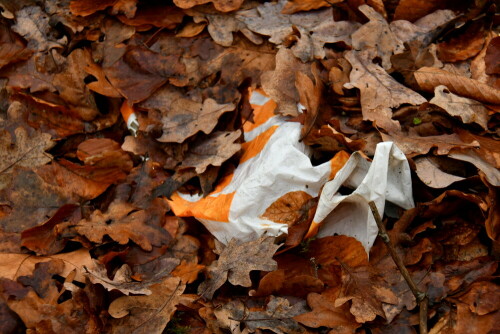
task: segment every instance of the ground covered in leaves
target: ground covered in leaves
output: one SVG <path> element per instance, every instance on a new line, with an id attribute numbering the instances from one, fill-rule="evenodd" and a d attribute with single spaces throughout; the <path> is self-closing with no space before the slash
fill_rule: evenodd
<path id="1" fill-rule="evenodd" d="M 416 208 L 404 211 L 394 208 L 384 216 L 391 239 L 418 287 L 429 297 L 428 325 L 431 333 L 494 333 L 500 321 L 500 289 L 496 281 L 500 246 L 499 173 L 500 46 L 498 9 L 492 1 L 346 0 L 283 0 L 272 2 L 245 0 L 184 0 L 162 1 L 120 0 L 0 0 L 0 333 L 417 333 L 419 320 L 417 303 L 383 243 L 378 238 L 369 255 L 356 239 L 340 235 L 303 240 L 314 213 L 318 199 L 297 200 L 292 196 L 267 211 L 281 211 L 266 217 L 289 225 L 289 235 L 280 238 L 266 237 L 244 243 L 234 240 L 222 246 L 196 219 L 175 217 L 167 201 L 174 191 L 207 194 L 236 167 L 243 142 L 242 124 L 254 122 L 249 91 L 260 89 L 278 104 L 275 112 L 302 124 L 302 141 L 313 149 L 313 163 L 327 161 L 339 151 L 360 151 L 369 159 L 380 141 L 394 141 L 410 161 Z M 129 122 L 132 111 L 138 120 Z"/>

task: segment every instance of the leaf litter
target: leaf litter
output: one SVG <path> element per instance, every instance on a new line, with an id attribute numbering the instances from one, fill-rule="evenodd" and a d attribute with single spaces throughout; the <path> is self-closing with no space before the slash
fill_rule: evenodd
<path id="1" fill-rule="evenodd" d="M 222 245 L 196 219 L 176 217 L 168 199 L 174 194 L 209 195 L 229 182 L 247 147 L 246 129 L 258 125 L 251 94 L 257 91 L 271 99 L 277 114 L 302 125 L 299 139 L 309 147 L 314 165 L 330 160 L 338 152 L 363 154 L 363 159 L 372 158 L 377 142 L 393 141 L 409 159 L 416 208 L 405 210 L 387 206 L 384 216 L 390 238 L 413 279 L 429 299 L 428 324 L 432 333 L 495 332 L 500 316 L 500 291 L 497 284 L 500 235 L 499 194 L 499 48 L 497 4 L 490 0 L 466 4 L 440 1 L 324 1 L 176 0 L 169 4 L 133 0 L 107 1 L 85 0 L 36 2 L 30 0 L 1 3 L 0 34 L 0 310 L 4 333 L 30 332 L 121 333 L 288 333 L 417 332 L 418 304 L 379 237 L 368 254 L 357 239 L 342 235 L 305 239 L 319 202 L 307 189 L 288 191 L 263 208 L 261 218 L 288 226 L 287 237 L 265 236 L 244 242 L 233 239 Z"/>

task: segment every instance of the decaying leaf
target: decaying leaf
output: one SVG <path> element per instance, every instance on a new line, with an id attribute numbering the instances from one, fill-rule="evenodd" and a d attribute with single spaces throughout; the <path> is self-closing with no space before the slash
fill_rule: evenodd
<path id="1" fill-rule="evenodd" d="M 271 258 L 280 246 L 273 243 L 276 238 L 263 236 L 256 240 L 238 244 L 237 239 L 232 239 L 225 248 L 219 243 L 216 251 L 219 255 L 218 260 L 213 262 L 207 269 L 207 279 L 198 287 L 198 292 L 203 298 L 211 299 L 216 290 L 220 288 L 227 280 L 232 284 L 248 287 L 252 285 L 249 275 L 252 270 L 271 271 L 277 269 L 277 263 Z"/>
<path id="2" fill-rule="evenodd" d="M 350 88 L 356 87 L 360 89 L 361 95 L 361 103 L 363 115 L 363 119 L 368 120 L 375 121 L 378 126 L 383 128 L 388 131 L 398 131 L 400 128 L 399 122 L 392 120 L 392 113 L 391 109 L 399 106 L 405 103 L 416 105 L 426 102 L 425 98 L 415 92 L 400 84 L 384 71 L 385 70 L 371 61 L 373 55 L 368 49 L 360 52 L 352 51 L 347 52 L 345 56 L 353 67 L 350 76 L 350 83 L 346 85 Z"/>
<path id="3" fill-rule="evenodd" d="M 111 322 L 113 333 L 156 333 L 161 334 L 173 315 L 184 291 L 185 286 L 178 277 L 170 277 L 161 282 L 150 287 L 152 293 L 147 296 L 124 296 L 114 300 L 109 306 L 108 312 L 114 318 Z"/>

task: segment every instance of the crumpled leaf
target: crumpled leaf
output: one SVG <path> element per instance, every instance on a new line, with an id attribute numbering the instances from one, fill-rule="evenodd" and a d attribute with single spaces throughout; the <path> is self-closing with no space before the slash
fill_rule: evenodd
<path id="1" fill-rule="evenodd" d="M 313 197 L 307 193 L 303 191 L 295 191 L 293 192 L 289 192 L 282 196 L 269 206 L 261 217 L 282 224 L 286 224 L 292 226 L 303 214 L 301 210 L 304 204 Z"/>
<path id="2" fill-rule="evenodd" d="M 494 88 L 488 85 L 478 81 L 440 69 L 428 67 L 423 67 L 414 73 L 415 78 L 422 90 L 429 92 L 433 92 L 436 87 L 440 85 L 444 85 L 453 93 L 476 100 L 487 103 L 496 104 L 500 104 L 500 90 Z"/>
<path id="3" fill-rule="evenodd" d="M 488 115 L 488 111 L 486 107 L 480 103 L 471 99 L 461 97 L 449 92 L 446 86 L 440 85 L 435 88 L 435 97 L 430 100 L 429 102 L 442 108 L 452 116 L 457 116 L 465 123 L 475 123 L 480 125 L 483 129 L 487 130 Z"/>
<path id="4" fill-rule="evenodd" d="M 157 199 L 148 210 L 137 210 L 136 206 L 130 203 L 115 200 L 110 205 L 107 211 L 103 213 L 99 210 L 95 210 L 89 218 L 81 220 L 74 228 L 76 232 L 86 237 L 92 242 L 100 244 L 106 234 L 114 240 L 121 244 L 126 244 L 131 240 L 147 251 L 151 250 L 153 246 L 159 246 L 163 244 L 167 244 L 172 238 L 167 231 L 162 228 L 163 216 L 167 210 L 161 199 Z"/>
<path id="5" fill-rule="evenodd" d="M 148 288 L 148 286 L 156 282 L 149 282 L 149 283 L 133 281 L 132 276 L 132 272 L 130 268 L 127 264 L 123 264 L 114 274 L 112 279 L 108 278 L 107 270 L 104 265 L 93 259 L 93 262 L 91 267 L 84 266 L 88 279 L 94 284 L 100 284 L 109 291 L 117 290 L 127 295 L 134 294 L 150 295 L 152 292 Z"/>
<path id="6" fill-rule="evenodd" d="M 190 149 L 181 164 L 180 168 L 195 168 L 196 173 L 200 174 L 206 171 L 209 166 L 221 166 L 224 162 L 230 158 L 241 149 L 241 145 L 234 142 L 239 139 L 242 131 L 238 130 L 239 131 L 227 132 L 218 131 L 211 134 L 207 139 L 196 141 Z"/>
<path id="7" fill-rule="evenodd" d="M 353 67 L 350 76 L 350 83 L 346 85 L 349 88 L 359 87 L 361 94 L 361 103 L 364 120 L 368 120 L 375 121 L 378 126 L 383 128 L 388 131 L 398 131 L 400 128 L 399 122 L 392 120 L 392 113 L 391 109 L 406 103 L 416 105 L 426 102 L 425 98 L 406 87 L 400 84 L 389 75 L 379 65 L 375 64 L 371 61 L 373 57 L 368 49 L 360 52 L 348 51 L 345 55 L 346 59 L 350 62 Z"/>
<path id="8" fill-rule="evenodd" d="M 287 0 L 281 0 L 276 3 L 266 3 L 253 9 L 245 11 L 238 11 L 236 18 L 241 21 L 252 31 L 264 35 L 270 36 L 269 41 L 275 44 L 282 44 L 293 33 L 295 28 L 299 33 L 300 37 L 297 37 L 297 42 L 291 49 L 294 55 L 304 62 L 315 59 L 321 59 L 325 57 L 324 44 L 343 41 L 350 46 L 350 35 L 359 27 L 358 23 L 350 21 L 334 22 L 331 8 L 309 13 L 302 13 L 287 15 L 281 13 Z"/>
<path id="9" fill-rule="evenodd" d="M 207 279 L 198 287 L 198 292 L 203 298 L 211 299 L 216 290 L 220 288 L 227 280 L 234 285 L 240 285 L 248 288 L 252 284 L 249 275 L 252 270 L 271 271 L 277 269 L 277 263 L 271 258 L 280 246 L 273 243 L 276 238 L 264 236 L 256 240 L 238 244 L 237 239 L 232 239 L 224 249 L 222 244 L 217 244 L 217 248 L 215 251 L 219 256 L 218 260 L 214 261 L 207 269 Z"/>
<path id="10" fill-rule="evenodd" d="M 286 298 L 271 296 L 270 300 L 267 304 L 265 310 L 257 308 L 250 309 L 241 301 L 237 299 L 229 302 L 220 309 L 213 311 L 219 321 L 226 324 L 226 328 L 232 329 L 232 325 L 236 325 L 240 322 L 245 324 L 246 328 L 252 333 L 259 329 L 266 329 L 279 334 L 306 333 L 305 329 L 297 323 L 294 317 L 302 313 L 306 312 L 305 303 L 299 302 L 292 305 Z"/>
<path id="11" fill-rule="evenodd" d="M 185 286 L 178 277 L 170 277 L 161 282 L 150 287 L 152 293 L 147 296 L 125 296 L 115 299 L 109 306 L 108 312 L 114 319 L 111 320 L 111 333 L 154 333 L 161 334 L 176 310 L 176 306 L 182 299 L 181 295 L 184 292 Z"/>

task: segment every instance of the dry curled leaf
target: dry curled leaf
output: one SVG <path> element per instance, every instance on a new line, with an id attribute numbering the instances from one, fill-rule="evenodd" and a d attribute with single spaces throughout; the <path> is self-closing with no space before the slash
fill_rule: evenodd
<path id="1" fill-rule="evenodd" d="M 422 67 L 414 73 L 415 78 L 422 90 L 432 93 L 437 86 L 444 85 L 452 92 L 458 95 L 474 99 L 482 102 L 494 104 L 500 104 L 500 90 L 494 88 L 488 85 L 473 79 L 472 79 L 443 70 L 429 67 Z"/>
<path id="2" fill-rule="evenodd" d="M 216 290 L 220 288 L 227 280 L 234 285 L 240 285 L 248 288 L 252 284 L 249 275 L 252 270 L 271 271 L 277 269 L 277 264 L 272 258 L 279 246 L 274 243 L 275 238 L 264 236 L 256 240 L 243 243 L 239 243 L 236 239 L 232 239 L 225 248 L 219 244 L 216 251 L 219 255 L 218 260 L 214 261 L 207 269 L 207 279 L 198 287 L 198 292 L 203 298 L 211 299 Z"/>

